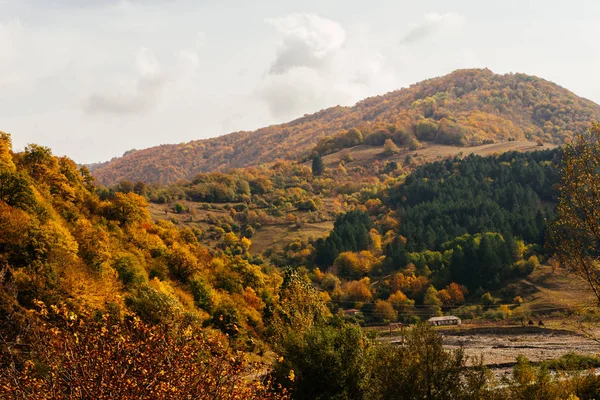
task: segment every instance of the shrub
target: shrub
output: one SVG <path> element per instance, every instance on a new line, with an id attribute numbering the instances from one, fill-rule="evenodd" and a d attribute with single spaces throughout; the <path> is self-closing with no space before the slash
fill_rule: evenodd
<path id="1" fill-rule="evenodd" d="M 180 214 L 186 211 L 188 209 L 183 204 L 179 203 L 175 203 L 173 206 L 173 211 L 176 213 Z"/>
<path id="2" fill-rule="evenodd" d="M 143 285 L 137 289 L 136 293 L 131 295 L 126 298 L 127 305 L 145 322 L 151 324 L 163 324 L 179 320 L 183 314 L 181 306 L 177 300 L 166 294 L 162 293 L 148 285 Z"/>
<path id="3" fill-rule="evenodd" d="M 425 141 L 433 141 L 436 137 L 439 127 L 437 123 L 431 119 L 427 118 L 422 120 L 417 123 L 416 128 L 416 135 L 417 139 Z"/>
<path id="4" fill-rule="evenodd" d="M 364 355 L 366 347 L 366 341 L 359 326 L 344 325 L 340 327 L 332 326 L 315 327 L 302 334 L 290 334 L 282 345 L 282 356 L 274 367 L 274 374 L 277 382 L 293 391 L 295 399 L 313 399 L 318 400 L 341 399 L 360 399 L 362 395 L 362 387 L 364 372 Z"/>
<path id="5" fill-rule="evenodd" d="M 248 363 L 241 354 L 234 353 L 216 336 L 209 336 L 203 331 L 191 326 L 179 327 L 151 326 L 132 316 L 121 320 L 118 315 L 107 313 L 96 319 L 79 316 L 64 307 L 41 308 L 35 315 L 39 320 L 30 319 L 31 327 L 24 334 L 29 344 L 27 354 L 0 352 L 0 398 L 41 399 L 93 398 L 98 399 L 154 399 L 159 400 L 192 398 L 201 400 L 216 399 L 237 399 L 254 400 L 287 398 L 286 393 L 276 392 L 268 381 L 251 380 L 246 378 L 254 374 L 258 375 L 265 369 L 264 365 Z"/>
<path id="6" fill-rule="evenodd" d="M 116 258 L 113 264 L 113 268 L 117 271 L 120 281 L 127 287 L 140 285 L 148 280 L 148 277 L 143 267 L 139 265 L 139 262 L 136 257 L 130 254 L 123 254 Z"/>
<path id="7" fill-rule="evenodd" d="M 466 367 L 467 359 L 462 350 L 449 351 L 444 349 L 440 336 L 430 327 L 426 324 L 419 324 L 409 333 L 407 342 L 404 346 L 384 345 L 378 345 L 371 348 L 366 361 L 366 373 L 363 398 L 373 400 L 400 399 L 492 399 L 486 369 L 478 362 L 470 369 Z"/>
<path id="8" fill-rule="evenodd" d="M 494 304 L 495 304 L 495 300 L 489 292 L 485 292 L 481 297 L 481 303 L 485 306 L 490 306 Z"/>

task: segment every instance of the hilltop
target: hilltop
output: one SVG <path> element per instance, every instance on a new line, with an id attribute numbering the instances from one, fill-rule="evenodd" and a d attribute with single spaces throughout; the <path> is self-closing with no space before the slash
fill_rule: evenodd
<path id="1" fill-rule="evenodd" d="M 197 173 L 256 165 L 282 159 L 295 160 L 305 158 L 315 151 L 329 153 L 363 142 L 375 147 L 381 146 L 386 138 L 390 138 L 399 146 L 420 148 L 421 142 L 463 146 L 470 146 L 509 141 L 534 140 L 560 144 L 589 128 L 591 121 L 600 119 L 600 106 L 544 79 L 523 74 L 495 74 L 487 69 L 457 70 L 443 77 L 433 78 L 399 90 L 366 99 L 351 107 L 333 107 L 284 124 L 270 126 L 251 132 L 238 132 L 215 138 L 161 146 L 129 152 L 122 157 L 91 167 L 93 174 L 101 183 L 110 184 L 125 180 L 165 183 L 191 178 Z M 335 140 L 354 128 L 360 133 L 346 144 Z"/>

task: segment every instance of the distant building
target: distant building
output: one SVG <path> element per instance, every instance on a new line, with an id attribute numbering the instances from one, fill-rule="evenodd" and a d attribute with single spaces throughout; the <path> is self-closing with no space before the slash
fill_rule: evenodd
<path id="1" fill-rule="evenodd" d="M 343 311 L 346 316 L 354 316 L 360 312 L 360 310 L 356 309 L 347 309 Z"/>
<path id="2" fill-rule="evenodd" d="M 461 319 L 455 316 L 443 316 L 439 317 L 433 317 L 427 320 L 430 325 L 438 326 L 453 325 L 461 326 Z"/>

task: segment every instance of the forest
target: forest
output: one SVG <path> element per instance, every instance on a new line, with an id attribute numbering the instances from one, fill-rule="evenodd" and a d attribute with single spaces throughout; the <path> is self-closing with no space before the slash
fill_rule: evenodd
<path id="1" fill-rule="evenodd" d="M 171 145 L 165 145 L 143 150 L 132 150 L 123 156 L 106 163 L 89 166 L 99 183 L 109 185 L 125 180 L 167 184 L 183 179 L 189 180 L 199 173 L 251 166 L 282 160 L 295 160 L 310 156 L 315 151 L 325 154 L 356 145 L 381 146 L 389 137 L 396 145 L 418 149 L 423 142 L 465 146 L 514 140 L 537 140 L 559 144 L 570 141 L 575 135 L 584 133 L 591 125 L 591 121 L 600 119 L 600 108 L 595 103 L 579 97 L 555 84 L 540 78 L 523 74 L 498 75 L 487 69 L 467 69 L 418 83 L 406 88 L 366 99 L 351 107 L 334 107 L 311 114 L 285 124 L 275 125 L 250 132 L 238 132 L 216 138 Z"/>
<path id="2" fill-rule="evenodd" d="M 190 180 L 164 186 L 124 180 L 108 188 L 97 183 L 88 169 L 35 144 L 18 153 L 12 151 L 10 135 L 2 133 L 0 140 L 0 394 L 10 398 L 120 397 L 257 399 L 514 398 L 561 398 L 574 393 L 581 398 L 594 398 L 598 384 L 596 375 L 569 375 L 566 381 L 522 358 L 517 361 L 511 379 L 497 383 L 480 361 L 471 359 L 460 350 L 446 350 L 437 332 L 421 321 L 449 311 L 464 318 L 505 319 L 519 300 L 510 292 L 492 295 L 516 277 L 526 276 L 553 255 L 546 234 L 560 194 L 563 149 L 526 153 L 512 152 L 491 156 L 457 156 L 417 166 L 411 159 L 392 169 L 387 163 L 357 170 L 281 161 L 273 165 L 199 174 Z M 287 225 L 300 232 L 312 223 L 334 220 L 329 234 L 296 239 L 261 252 L 251 251 L 253 240 L 265 226 Z M 360 327 L 399 321 L 414 324 L 403 347 L 382 344 Z M 158 219 L 151 210 L 166 210 Z M 199 215 L 207 216 L 200 226 Z"/>

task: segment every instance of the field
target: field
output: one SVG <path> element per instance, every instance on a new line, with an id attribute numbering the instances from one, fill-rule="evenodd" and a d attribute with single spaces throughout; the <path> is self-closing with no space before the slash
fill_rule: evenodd
<path id="1" fill-rule="evenodd" d="M 324 221 L 326 222 L 304 224 L 301 228 L 297 228 L 288 224 L 268 225 L 264 226 L 257 230 L 255 234 L 252 238 L 252 245 L 249 250 L 253 254 L 259 254 L 268 249 L 277 246 L 283 247 L 286 244 L 296 240 L 304 240 L 311 237 L 318 238 L 326 236 L 333 228 L 333 221 Z"/>
<path id="2" fill-rule="evenodd" d="M 325 236 L 333 229 L 333 215 L 330 221 L 311 223 L 304 223 L 299 227 L 294 223 L 281 222 L 283 223 L 263 224 L 251 238 L 252 244 L 249 251 L 253 254 L 259 254 L 268 249 L 275 247 L 282 247 L 295 240 L 304 240 L 311 237 L 318 238 Z M 207 233 L 213 226 L 208 220 L 228 215 L 229 211 L 224 207 L 235 204 L 215 204 L 213 208 L 208 210 L 200 209 L 198 203 L 182 200 L 178 202 L 190 209 L 194 209 L 193 213 L 183 213 L 179 214 L 172 212 L 172 204 L 149 204 L 149 210 L 153 220 L 166 220 L 174 222 L 181 226 L 197 227 Z M 324 199 L 323 203 L 326 211 L 333 207 L 332 199 Z M 214 245 L 219 241 L 211 239 L 209 234 L 203 240 L 210 245 Z"/>
<path id="3" fill-rule="evenodd" d="M 546 144 L 539 146 L 536 142 L 528 141 L 514 141 L 476 146 L 464 147 L 453 146 L 425 143 L 423 148 L 415 151 L 402 148 L 399 153 L 389 156 L 382 154 L 383 148 L 362 145 L 340 151 L 323 157 L 324 165 L 329 168 L 335 167 L 341 161 L 345 154 L 349 154 L 353 160 L 345 163 L 346 167 L 359 166 L 378 160 L 382 162 L 389 161 L 394 161 L 404 166 L 406 157 L 408 155 L 412 156 L 414 161 L 421 164 L 456 156 L 466 156 L 472 154 L 483 156 L 487 156 L 512 151 L 527 152 L 554 148 L 558 146 L 551 144 Z"/>

